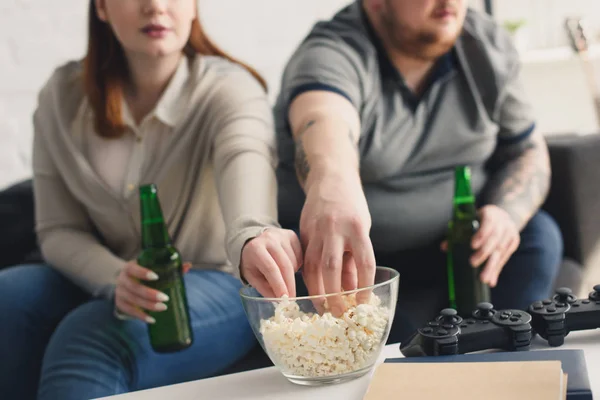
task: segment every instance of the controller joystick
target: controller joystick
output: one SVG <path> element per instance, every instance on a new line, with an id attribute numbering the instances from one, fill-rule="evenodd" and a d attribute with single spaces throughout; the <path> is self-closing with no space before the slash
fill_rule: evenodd
<path id="1" fill-rule="evenodd" d="M 493 308 L 493 304 L 486 302 L 482 302 L 477 305 L 477 309 L 473 311 L 472 315 L 476 319 L 484 319 L 488 320 L 492 318 L 496 312 Z"/>
<path id="2" fill-rule="evenodd" d="M 599 301 L 600 301 L 600 283 L 599 285 L 595 285 L 593 288 L 593 292 L 591 292 L 589 296 L 590 300 Z"/>
<path id="3" fill-rule="evenodd" d="M 454 309 L 450 308 L 446 308 L 441 311 L 438 320 L 440 323 L 450 325 L 457 325 L 461 324 L 462 320 L 462 318 L 461 317 L 457 315 L 457 311 Z"/>
<path id="4" fill-rule="evenodd" d="M 517 310 L 494 310 L 491 303 L 479 303 L 477 309 L 472 312 L 473 317 L 465 320 L 458 316 L 455 309 L 445 309 L 441 311 L 439 316 L 422 328 L 418 329 L 409 339 L 401 344 L 400 350 L 405 357 L 463 354 L 488 349 L 502 349 L 510 351 L 521 351 L 529 349 L 532 336 L 531 317 L 528 313 Z"/>
<path id="5" fill-rule="evenodd" d="M 529 306 L 528 311 L 533 316 L 532 324 L 534 331 L 547 341 L 550 346 L 554 347 L 562 345 L 566 336 L 572 331 L 592 329 L 600 328 L 600 285 L 596 285 L 590 293 L 587 299 L 579 299 L 573 294 L 569 288 L 563 288 L 557 289 L 555 294 L 552 299 L 534 302 Z"/>
<path id="6" fill-rule="evenodd" d="M 556 303 L 562 303 L 571 304 L 575 302 L 576 301 L 576 297 L 572 294 L 572 290 L 570 288 L 562 287 L 557 289 L 555 293 L 556 293 L 553 299 Z"/>

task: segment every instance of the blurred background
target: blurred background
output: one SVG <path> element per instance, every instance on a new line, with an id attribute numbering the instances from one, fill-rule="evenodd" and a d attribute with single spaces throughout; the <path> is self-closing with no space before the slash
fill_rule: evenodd
<path id="1" fill-rule="evenodd" d="M 35 106 L 37 92 L 56 66 L 70 59 L 82 57 L 85 50 L 88 1 L 82 0 L 0 0 L 0 24 L 2 31 L 0 38 L 0 188 L 30 176 L 31 141 L 32 135 L 31 115 Z M 567 16 L 588 18 L 589 38 L 592 46 L 590 54 L 595 72 L 600 70 L 600 0 L 496 0 L 491 2 L 494 17 L 514 33 L 515 40 L 522 54 L 525 84 L 538 114 L 540 127 L 547 135 L 566 132 L 586 134 L 599 129 L 593 102 L 595 89 L 591 84 L 583 62 L 570 46 L 564 23 Z M 200 13 L 209 33 L 218 44 L 233 55 L 255 66 L 269 83 L 271 99 L 276 95 L 281 71 L 291 52 L 316 20 L 330 17 L 336 11 L 350 1 L 346 0 L 200 0 Z M 470 0 L 470 5 L 479 10 L 484 10 L 484 0 Z"/>

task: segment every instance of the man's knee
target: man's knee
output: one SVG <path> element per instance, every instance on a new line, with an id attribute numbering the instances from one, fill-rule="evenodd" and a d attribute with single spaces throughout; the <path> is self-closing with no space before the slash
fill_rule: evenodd
<path id="1" fill-rule="evenodd" d="M 547 271 L 553 273 L 557 271 L 563 257 L 563 238 L 559 226 L 551 216 L 544 211 L 540 211 L 534 215 L 521 234 L 521 244 L 517 252 L 536 253 L 540 258 L 539 268 Z"/>

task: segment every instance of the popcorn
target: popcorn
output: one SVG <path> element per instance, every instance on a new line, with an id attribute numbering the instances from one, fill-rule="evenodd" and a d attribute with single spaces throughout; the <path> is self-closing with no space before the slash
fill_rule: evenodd
<path id="1" fill-rule="evenodd" d="M 278 303 L 275 309 L 274 316 L 260 321 L 260 332 L 267 351 L 277 365 L 281 367 L 285 373 L 306 377 L 319 377 L 349 373 L 370 366 L 375 360 L 387 327 L 390 313 L 388 309 L 382 306 L 379 298 L 372 293 L 369 303 L 356 305 L 355 295 L 345 296 L 346 311 L 340 318 L 336 318 L 329 311 L 322 315 L 302 312 L 296 302 L 285 300 Z"/>

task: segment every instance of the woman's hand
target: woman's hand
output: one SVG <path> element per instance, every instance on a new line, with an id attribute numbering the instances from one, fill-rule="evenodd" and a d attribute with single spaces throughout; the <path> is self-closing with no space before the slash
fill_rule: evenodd
<path id="1" fill-rule="evenodd" d="M 119 312 L 151 324 L 156 323 L 155 319 L 145 313 L 145 311 L 165 311 L 168 306 L 164 303 L 169 301 L 168 295 L 146 286 L 140 281 L 154 281 L 158 280 L 158 276 L 150 270 L 140 266 L 134 261 L 130 261 L 125 266 L 118 276 L 115 294 L 115 303 L 116 307 Z M 183 266 L 183 272 L 187 273 L 192 265 L 186 262 Z"/>
<path id="2" fill-rule="evenodd" d="M 281 297 L 285 295 L 296 297 L 295 274 L 302 264 L 302 251 L 299 239 L 294 231 L 275 228 L 269 228 L 261 234 L 247 242 L 242 250 L 240 271 L 242 275 L 247 282 L 255 288 L 265 297 Z"/>

